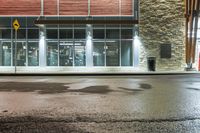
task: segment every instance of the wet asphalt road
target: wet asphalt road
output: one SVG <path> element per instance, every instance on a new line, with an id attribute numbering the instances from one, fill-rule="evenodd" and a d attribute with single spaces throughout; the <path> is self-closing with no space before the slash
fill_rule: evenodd
<path id="1" fill-rule="evenodd" d="M 176 75 L 132 76 L 45 76 L 32 76 L 34 77 L 26 76 L 9 77 L 3 76 L 0 77 L 0 133 L 13 133 L 17 132 L 28 133 L 42 133 L 47 132 L 54 133 L 79 132 L 77 133 L 96 132 L 104 133 L 107 132 L 119 133 L 117 132 L 145 132 L 149 133 L 164 132 L 189 132 L 196 133 L 200 132 L 200 75 L 196 74 L 189 74 L 185 75 Z"/>

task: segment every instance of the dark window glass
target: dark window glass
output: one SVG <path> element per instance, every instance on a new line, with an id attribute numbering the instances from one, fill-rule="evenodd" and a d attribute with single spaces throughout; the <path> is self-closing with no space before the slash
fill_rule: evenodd
<path id="1" fill-rule="evenodd" d="M 5 17 L 0 17 L 0 27 L 3 28 L 11 27 L 11 18 Z"/>
<path id="2" fill-rule="evenodd" d="M 109 39 L 119 39 L 119 29 L 107 29 L 106 32 L 106 38 Z"/>
<path id="3" fill-rule="evenodd" d="M 1 30 L 0 28 L 0 38 L 5 39 L 10 39 L 11 37 L 11 30 L 9 29 L 3 29 Z"/>
<path id="4" fill-rule="evenodd" d="M 122 29 L 121 32 L 121 38 L 124 39 L 132 39 L 132 29 Z"/>
<path id="5" fill-rule="evenodd" d="M 73 37 L 72 29 L 60 29 L 59 32 L 60 36 L 59 34 L 60 38 L 61 39 L 72 39 Z"/>
<path id="6" fill-rule="evenodd" d="M 28 29 L 28 39 L 39 39 L 39 29 Z"/>
<path id="7" fill-rule="evenodd" d="M 58 37 L 58 30 L 56 29 L 47 29 L 46 35 L 47 33 L 47 39 L 57 39 Z"/>
<path id="8" fill-rule="evenodd" d="M 105 37 L 104 29 L 94 29 L 93 32 L 93 38 L 96 39 L 104 39 Z"/>
<path id="9" fill-rule="evenodd" d="M 34 21 L 38 18 L 34 17 L 28 17 L 27 20 L 27 27 L 37 27 L 34 23 Z"/>
<path id="10" fill-rule="evenodd" d="M 75 29 L 74 32 L 74 38 L 77 39 L 85 39 L 85 35 L 86 37 L 85 33 L 85 29 Z"/>
<path id="11" fill-rule="evenodd" d="M 19 29 L 17 32 L 17 39 L 26 39 L 26 29 Z M 13 30 L 13 38 L 15 38 L 15 30 Z"/>

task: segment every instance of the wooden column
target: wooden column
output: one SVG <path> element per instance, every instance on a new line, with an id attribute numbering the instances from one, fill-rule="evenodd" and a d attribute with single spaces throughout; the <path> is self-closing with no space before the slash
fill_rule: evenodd
<path id="1" fill-rule="evenodd" d="M 195 55 L 196 47 L 197 35 L 198 23 L 198 19 L 200 7 L 200 1 L 198 0 L 185 0 L 185 7 L 186 27 L 185 32 L 186 38 L 185 36 L 186 50 L 186 63 L 192 65 L 195 61 Z"/>

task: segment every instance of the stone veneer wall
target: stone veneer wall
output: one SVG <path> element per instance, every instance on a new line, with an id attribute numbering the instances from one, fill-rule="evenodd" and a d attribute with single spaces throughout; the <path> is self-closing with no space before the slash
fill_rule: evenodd
<path id="1" fill-rule="evenodd" d="M 140 67 L 145 70 L 147 70 L 147 57 L 150 56 L 155 56 L 156 58 L 156 71 L 184 70 L 185 64 L 185 47 L 184 40 L 185 32 L 184 5 L 184 1 L 182 0 L 139 0 L 140 2 L 139 8 L 140 12 L 140 18 L 139 31 L 141 41 L 140 58 Z M 161 59 L 160 56 L 160 45 L 163 44 L 172 44 L 172 55 L 170 59 Z"/>

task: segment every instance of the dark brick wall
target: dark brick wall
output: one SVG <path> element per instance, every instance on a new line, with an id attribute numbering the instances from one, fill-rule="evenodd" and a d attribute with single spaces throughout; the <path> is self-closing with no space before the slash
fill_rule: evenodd
<path id="1" fill-rule="evenodd" d="M 1 0 L 0 3 L 0 15 L 39 15 L 40 13 L 40 9 L 41 3 L 40 5 L 40 0 Z"/>

